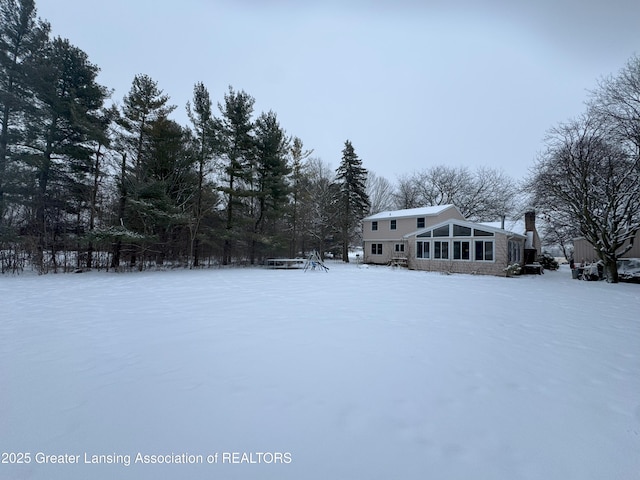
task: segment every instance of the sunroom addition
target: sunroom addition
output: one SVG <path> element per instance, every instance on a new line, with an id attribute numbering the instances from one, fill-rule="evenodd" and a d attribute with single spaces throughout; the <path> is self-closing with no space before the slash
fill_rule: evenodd
<path id="1" fill-rule="evenodd" d="M 445 224 L 439 225 L 416 234 L 415 244 L 416 248 L 416 258 L 423 260 L 446 260 L 469 261 L 491 262 L 495 261 L 495 243 L 494 239 L 495 233 L 487 229 L 477 228 L 473 226 L 452 222 Z"/>

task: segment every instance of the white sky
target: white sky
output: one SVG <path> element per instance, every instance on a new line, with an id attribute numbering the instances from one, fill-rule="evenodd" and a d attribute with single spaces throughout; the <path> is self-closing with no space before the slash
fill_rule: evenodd
<path id="1" fill-rule="evenodd" d="M 533 2 L 493 1 L 393 1 L 197 0 L 166 1 L 162 0 L 36 0 L 39 16 L 51 22 L 54 35 L 65 37 L 88 53 L 90 60 L 101 68 L 100 82 L 114 91 L 113 98 L 120 103 L 138 72 L 150 75 L 178 107 L 172 117 L 187 126 L 185 106 L 197 81 L 204 81 L 214 102 L 220 102 L 229 85 L 256 98 L 256 114 L 273 109 L 288 134 L 300 137 L 307 148 L 334 168 L 339 164 L 344 141 L 350 139 L 366 168 L 393 181 L 397 176 L 437 164 L 499 167 L 518 180 L 526 175 L 542 145 L 547 129 L 583 112 L 589 89 L 595 88 L 599 78 L 618 72 L 634 54 L 640 54 L 640 3 L 636 0 L 540 0 Z"/>

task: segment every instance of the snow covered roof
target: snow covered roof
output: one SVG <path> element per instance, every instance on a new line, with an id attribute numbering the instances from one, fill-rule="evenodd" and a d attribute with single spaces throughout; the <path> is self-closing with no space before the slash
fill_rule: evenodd
<path id="1" fill-rule="evenodd" d="M 423 216 L 435 216 L 450 208 L 458 208 L 451 204 L 446 205 L 430 206 L 416 208 L 381 212 L 364 218 L 363 220 L 377 220 L 391 218 L 416 217 Z"/>
<path id="2" fill-rule="evenodd" d="M 447 224 L 451 223 L 472 228 L 480 228 L 494 233 L 498 233 L 510 236 L 515 236 L 525 238 L 524 234 L 505 229 L 500 228 L 501 223 L 497 222 L 498 226 L 493 226 L 493 222 L 483 223 L 475 223 L 473 222 L 455 219 L 447 219 L 435 225 L 421 229 L 415 231 L 403 236 L 404 239 L 417 236 L 427 231 L 432 230 Z"/>
<path id="3" fill-rule="evenodd" d="M 481 222 L 478 224 L 487 226 L 498 229 L 502 229 L 510 232 L 519 234 L 524 235 L 526 231 L 525 222 L 521 219 L 516 220 L 505 220 L 504 224 L 504 228 L 502 228 L 502 222 L 499 221 L 495 222 Z"/>

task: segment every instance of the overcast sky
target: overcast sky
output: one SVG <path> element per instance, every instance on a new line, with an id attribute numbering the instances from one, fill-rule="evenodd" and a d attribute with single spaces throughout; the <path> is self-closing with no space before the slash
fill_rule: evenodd
<path id="1" fill-rule="evenodd" d="M 548 129 L 583 112 L 585 99 L 601 77 L 617 73 L 634 54 L 640 54 L 640 0 L 436 1 L 260 0 L 100 0 L 36 0 L 39 16 L 52 24 L 53 34 L 65 37 L 88 54 L 91 61 L 102 69 L 98 81 L 114 91 L 113 99 L 121 103 L 137 73 L 149 74 L 177 107 L 172 118 L 187 126 L 185 104 L 192 96 L 195 82 L 205 83 L 215 104 L 221 101 L 229 85 L 255 97 L 256 114 L 273 109 L 287 133 L 301 138 L 307 148 L 334 168 L 339 164 L 345 140 L 350 139 L 366 168 L 394 182 L 397 176 L 439 164 L 470 167 L 487 166 L 500 168 L 518 180 L 531 168 Z"/>

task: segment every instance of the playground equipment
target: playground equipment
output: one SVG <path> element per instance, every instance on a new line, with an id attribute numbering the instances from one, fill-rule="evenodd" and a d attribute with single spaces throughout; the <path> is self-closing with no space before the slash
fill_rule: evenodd
<path id="1" fill-rule="evenodd" d="M 329 268 L 324 264 L 317 251 L 313 251 L 308 257 L 304 267 L 304 271 L 311 270 L 323 270 L 328 273 Z"/>

